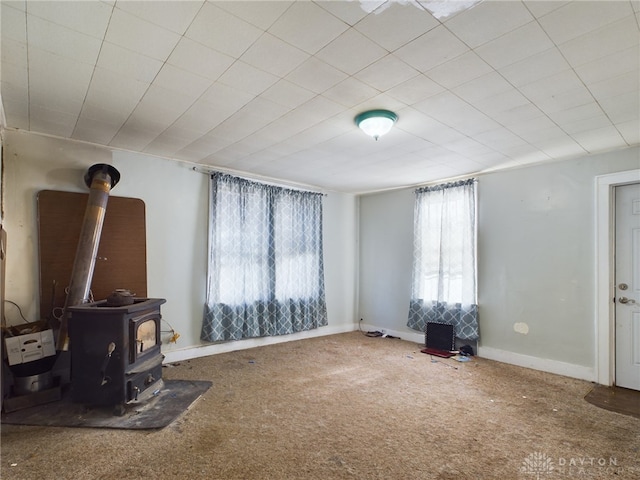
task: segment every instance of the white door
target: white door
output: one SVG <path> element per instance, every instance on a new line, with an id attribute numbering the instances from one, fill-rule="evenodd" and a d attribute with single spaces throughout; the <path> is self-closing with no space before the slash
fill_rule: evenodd
<path id="1" fill-rule="evenodd" d="M 615 382 L 617 386 L 636 390 L 640 390 L 640 183 L 615 187 L 615 220 L 616 224 L 615 233 L 615 334 L 616 338 L 615 347 Z"/>

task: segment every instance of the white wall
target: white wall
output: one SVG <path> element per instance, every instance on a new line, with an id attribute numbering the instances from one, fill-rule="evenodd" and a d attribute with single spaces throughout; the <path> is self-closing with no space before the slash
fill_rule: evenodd
<path id="1" fill-rule="evenodd" d="M 479 353 L 486 357 L 586 379 L 593 380 L 596 360 L 595 345 L 596 320 L 595 315 L 595 176 L 640 167 L 640 151 L 637 147 L 611 153 L 481 175 L 478 184 L 478 281 L 480 328 L 481 335 Z M 361 254 L 359 316 L 365 317 L 365 322 L 416 339 L 421 339 L 406 328 L 411 276 L 411 257 L 413 226 L 413 188 L 362 197 L 360 203 Z"/>
<path id="2" fill-rule="evenodd" d="M 253 345 L 352 330 L 354 326 L 355 298 L 354 292 L 356 237 L 355 233 L 356 199 L 353 195 L 330 193 L 325 197 L 324 214 L 325 280 L 327 287 L 328 326 L 310 332 L 268 339 L 248 340 L 220 345 L 203 345 L 199 339 L 205 296 L 208 199 L 208 175 L 193 172 L 190 165 L 161 158 L 121 151 L 112 151 L 102 147 L 10 130 L 5 132 L 4 164 L 6 175 L 4 194 L 5 208 L 5 226 L 8 236 L 6 297 L 19 304 L 29 321 L 39 319 L 36 193 L 42 189 L 88 192 L 82 178 L 89 166 L 96 163 L 110 163 L 121 172 L 121 180 L 111 192 L 112 196 L 141 198 L 145 203 L 146 211 L 148 296 L 166 298 L 162 311 L 163 316 L 181 336 L 177 344 L 163 344 L 163 351 L 169 360 L 249 347 Z M 19 323 L 18 313 L 7 309 L 8 323 Z"/>

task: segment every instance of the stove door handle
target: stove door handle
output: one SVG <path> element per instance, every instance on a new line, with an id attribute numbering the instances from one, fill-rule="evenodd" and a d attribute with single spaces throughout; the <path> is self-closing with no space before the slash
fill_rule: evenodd
<path id="1" fill-rule="evenodd" d="M 114 342 L 110 342 L 107 349 L 107 354 L 104 359 L 102 364 L 100 373 L 102 378 L 101 383 L 101 387 L 110 382 L 111 378 L 106 376 L 106 371 L 113 352 L 114 352 L 116 348 L 116 344 Z"/>

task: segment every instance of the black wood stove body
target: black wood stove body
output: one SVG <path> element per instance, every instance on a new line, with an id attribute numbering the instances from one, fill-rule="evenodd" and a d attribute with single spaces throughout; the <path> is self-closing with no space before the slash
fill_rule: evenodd
<path id="1" fill-rule="evenodd" d="M 92 405 L 123 407 L 127 404 L 148 398 L 162 387 L 162 363 L 160 327 L 161 321 L 160 305 L 165 303 L 166 299 L 135 298 L 133 304 L 121 306 L 110 306 L 106 300 L 69 307 L 69 329 L 71 364 L 71 398 L 74 402 Z"/>

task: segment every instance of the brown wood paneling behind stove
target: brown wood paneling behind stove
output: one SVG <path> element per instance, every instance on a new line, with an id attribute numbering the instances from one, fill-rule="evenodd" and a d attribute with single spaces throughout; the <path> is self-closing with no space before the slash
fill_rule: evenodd
<path id="1" fill-rule="evenodd" d="M 128 289 L 138 297 L 147 297 L 145 204 L 141 199 L 111 196 L 108 201 L 91 288 L 95 301 L 104 299 L 116 289 Z M 40 276 L 40 315 L 43 320 L 49 318 L 54 307 L 59 308 L 56 312 L 58 317 L 65 301 L 65 292 L 70 280 L 85 209 L 89 195 L 83 193 L 43 190 L 37 194 L 38 212 L 38 233 Z"/>

